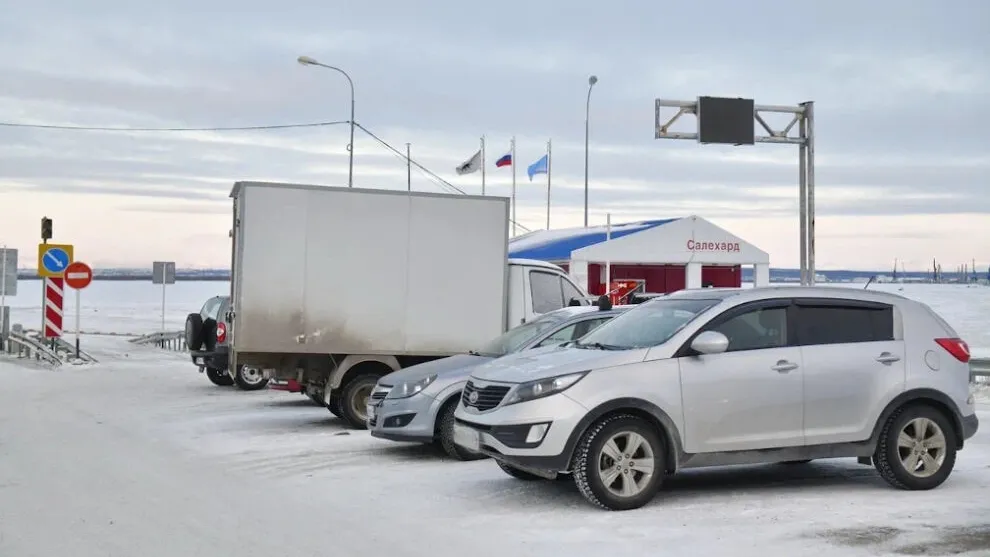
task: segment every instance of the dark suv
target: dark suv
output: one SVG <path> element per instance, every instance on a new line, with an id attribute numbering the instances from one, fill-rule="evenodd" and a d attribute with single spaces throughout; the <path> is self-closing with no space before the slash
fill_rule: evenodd
<path id="1" fill-rule="evenodd" d="M 199 368 L 200 372 L 206 371 L 207 377 L 215 384 L 221 386 L 236 385 L 244 390 L 259 390 L 265 388 L 269 382 L 260 369 L 239 367 L 232 376 L 229 369 L 230 332 L 230 296 L 216 296 L 207 300 L 198 313 L 192 313 L 187 316 L 185 327 L 185 338 L 192 360 Z"/>

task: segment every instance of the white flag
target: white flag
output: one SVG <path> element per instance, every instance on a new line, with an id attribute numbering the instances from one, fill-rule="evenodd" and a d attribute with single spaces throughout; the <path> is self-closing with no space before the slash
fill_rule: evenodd
<path id="1" fill-rule="evenodd" d="M 478 171 L 481 167 L 481 163 L 482 153 L 479 149 L 472 157 L 454 169 L 458 175 L 462 175 Z"/>

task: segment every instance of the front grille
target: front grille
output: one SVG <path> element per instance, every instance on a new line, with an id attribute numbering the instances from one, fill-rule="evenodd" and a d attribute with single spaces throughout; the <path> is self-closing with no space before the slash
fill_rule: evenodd
<path id="1" fill-rule="evenodd" d="M 484 411 L 492 409 L 499 405 L 511 388 L 507 386 L 500 386 L 494 385 L 481 388 L 476 387 L 472 381 L 468 381 L 463 390 L 462 395 L 462 401 L 464 405 L 476 408 L 480 411 Z M 476 401 L 472 402 L 472 393 L 477 393 L 477 397 Z"/>
<path id="2" fill-rule="evenodd" d="M 374 401 L 379 401 L 385 398 L 391 390 L 392 386 L 376 385 L 376 386 L 370 398 Z"/>

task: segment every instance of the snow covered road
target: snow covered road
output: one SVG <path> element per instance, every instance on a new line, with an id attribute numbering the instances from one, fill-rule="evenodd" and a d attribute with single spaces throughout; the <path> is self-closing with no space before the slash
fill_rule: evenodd
<path id="1" fill-rule="evenodd" d="M 569 482 L 522 483 L 505 475 L 490 461 L 465 463 L 444 461 L 434 449 L 377 441 L 364 432 L 348 431 L 324 409 L 315 407 L 301 396 L 274 392 L 249 393 L 213 386 L 181 356 L 132 345 L 119 338 L 85 339 L 101 364 L 47 371 L 0 359 L 0 556 L 7 557 L 139 557 L 372 556 L 594 556 L 627 554 L 768 556 L 819 555 L 990 555 L 990 407 L 980 411 L 983 428 L 960 455 L 954 475 L 938 490 L 914 493 L 891 490 L 871 469 L 847 460 L 821 461 L 803 467 L 749 466 L 686 473 L 673 479 L 652 505 L 637 511 L 611 514 L 589 507 Z"/>

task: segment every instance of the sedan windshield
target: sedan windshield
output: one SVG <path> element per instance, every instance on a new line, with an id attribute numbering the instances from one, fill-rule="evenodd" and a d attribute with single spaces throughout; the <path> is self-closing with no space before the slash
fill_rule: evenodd
<path id="1" fill-rule="evenodd" d="M 545 315 L 537 319 L 515 327 L 486 344 L 479 352 L 480 355 L 499 357 L 517 351 L 535 337 L 563 321 L 564 317 Z"/>
<path id="2" fill-rule="evenodd" d="M 663 344 L 701 313 L 720 302 L 718 299 L 689 299 L 661 298 L 643 304 L 622 314 L 597 328 L 573 345 L 579 348 L 594 348 L 608 350 L 620 350 L 650 347 Z"/>

